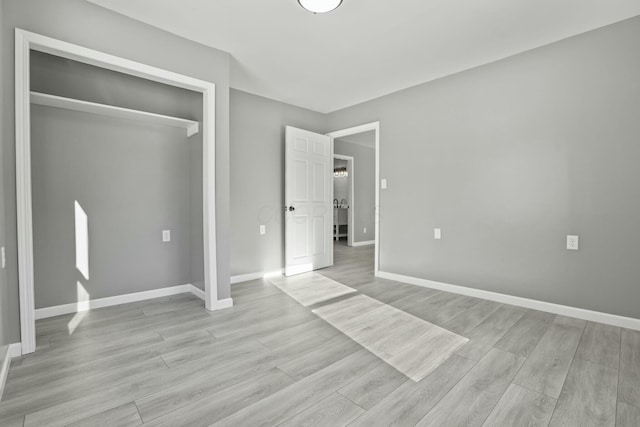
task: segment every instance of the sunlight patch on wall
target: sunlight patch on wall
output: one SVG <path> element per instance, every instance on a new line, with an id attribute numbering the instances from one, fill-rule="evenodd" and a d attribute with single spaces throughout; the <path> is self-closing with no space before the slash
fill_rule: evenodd
<path id="1" fill-rule="evenodd" d="M 87 281 L 89 278 L 89 242 L 88 221 L 88 217 L 78 201 L 75 201 L 75 234 L 76 256 L 76 267 Z"/>

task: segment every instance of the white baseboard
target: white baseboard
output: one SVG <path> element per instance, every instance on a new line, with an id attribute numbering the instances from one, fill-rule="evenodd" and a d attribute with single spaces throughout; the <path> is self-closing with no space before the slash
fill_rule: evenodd
<path id="1" fill-rule="evenodd" d="M 552 303 L 520 297 L 445 283 L 387 272 L 379 271 L 376 276 L 386 279 L 453 293 L 484 299 L 517 306 L 590 321 L 636 330 L 640 330 L 640 319 L 632 318 L 574 307 Z"/>
<path id="2" fill-rule="evenodd" d="M 189 292 L 196 296 L 197 297 L 203 300 L 206 300 L 206 292 L 197 287 L 193 285 L 189 285 L 190 287 Z"/>
<path id="3" fill-rule="evenodd" d="M 357 242 L 353 242 L 352 246 L 355 247 L 366 246 L 375 245 L 375 240 L 370 240 L 372 241 L 365 241 Z"/>
<path id="4" fill-rule="evenodd" d="M 215 302 L 213 306 L 209 307 L 207 307 L 208 310 L 213 311 L 220 310 L 233 307 L 233 299 L 231 298 L 226 298 L 228 299 L 219 300 Z"/>
<path id="5" fill-rule="evenodd" d="M 231 276 L 230 280 L 230 284 L 236 284 L 259 279 L 263 278 L 264 274 L 265 273 L 259 272 L 255 272 L 257 273 L 252 273 L 233 276 Z"/>
<path id="6" fill-rule="evenodd" d="M 35 311 L 36 320 L 95 309 L 105 307 L 164 297 L 184 293 L 191 293 L 204 300 L 205 292 L 190 284 L 185 284 L 176 286 L 141 292 L 110 297 L 95 299 L 87 301 L 37 309 Z"/>
<path id="7" fill-rule="evenodd" d="M 256 280 L 282 274 L 282 269 L 275 270 L 268 272 L 259 272 L 239 275 L 233 276 L 229 279 L 231 284 L 236 284 L 254 280 Z"/>
<path id="8" fill-rule="evenodd" d="M 14 344 L 10 344 L 9 349 L 11 357 L 14 358 L 22 356 L 22 348 L 21 343 L 12 343 Z"/>
<path id="9" fill-rule="evenodd" d="M 3 393 L 11 363 L 11 360 L 22 355 L 21 346 L 20 342 L 7 345 L 6 352 L 4 355 L 2 364 L 0 367 L 0 400 L 2 399 Z"/>

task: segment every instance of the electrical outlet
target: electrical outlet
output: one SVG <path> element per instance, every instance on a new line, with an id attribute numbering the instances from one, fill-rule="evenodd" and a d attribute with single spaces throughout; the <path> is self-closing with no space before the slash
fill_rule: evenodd
<path id="1" fill-rule="evenodd" d="M 366 234 L 367 233 L 367 229 L 365 226 L 363 229 L 363 233 Z"/>
<path id="2" fill-rule="evenodd" d="M 442 238 L 441 235 L 441 229 L 439 228 L 434 228 L 434 239 L 439 240 Z"/>
<path id="3" fill-rule="evenodd" d="M 171 230 L 163 230 L 162 233 L 162 242 L 170 242 L 171 240 Z"/>
<path id="4" fill-rule="evenodd" d="M 567 250 L 579 250 L 579 236 L 575 235 L 568 235 L 567 238 Z"/>
<path id="5" fill-rule="evenodd" d="M 259 231 L 260 235 L 265 235 L 266 233 L 266 225 L 260 225 L 259 227 Z"/>
<path id="6" fill-rule="evenodd" d="M 386 189 L 387 187 L 387 179 L 381 179 L 381 187 L 382 189 Z"/>

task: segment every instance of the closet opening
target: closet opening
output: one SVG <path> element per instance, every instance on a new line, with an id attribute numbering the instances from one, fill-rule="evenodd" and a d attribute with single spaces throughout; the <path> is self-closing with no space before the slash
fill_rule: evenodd
<path id="1" fill-rule="evenodd" d="M 16 159 L 20 305 L 23 355 L 35 351 L 35 319 L 69 314 L 68 330 L 70 336 L 80 330 L 88 309 L 189 292 L 204 299 L 206 308 L 212 310 L 230 307 L 232 300 L 218 300 L 215 243 L 215 84 L 16 29 Z"/>

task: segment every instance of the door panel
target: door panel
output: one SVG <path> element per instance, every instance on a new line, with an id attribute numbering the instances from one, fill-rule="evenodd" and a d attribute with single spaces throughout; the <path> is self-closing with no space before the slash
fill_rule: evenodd
<path id="1" fill-rule="evenodd" d="M 326 251 L 325 236 L 325 227 L 326 229 L 325 217 L 321 215 L 313 217 L 313 256 L 322 255 Z"/>
<path id="2" fill-rule="evenodd" d="M 317 203 L 322 203 L 327 201 L 327 195 L 325 181 L 324 177 L 326 173 L 325 167 L 322 163 L 314 162 L 313 167 L 313 201 Z"/>
<path id="3" fill-rule="evenodd" d="M 304 215 L 296 214 L 294 216 L 294 227 L 293 234 L 294 232 L 295 251 L 293 255 L 295 259 L 303 259 L 309 257 L 308 246 L 308 238 L 307 234 L 308 226 L 308 216 Z"/>
<path id="4" fill-rule="evenodd" d="M 294 167 L 293 180 L 292 184 L 294 189 L 293 201 L 300 202 L 306 202 L 308 198 L 308 178 L 308 161 L 296 160 L 294 163 Z"/>
<path id="5" fill-rule="evenodd" d="M 331 139 L 327 136 L 291 127 L 286 127 L 285 192 L 285 263 L 285 275 L 291 275 L 326 267 L 333 264 L 333 250 L 331 233 L 332 207 L 332 154 Z"/>

